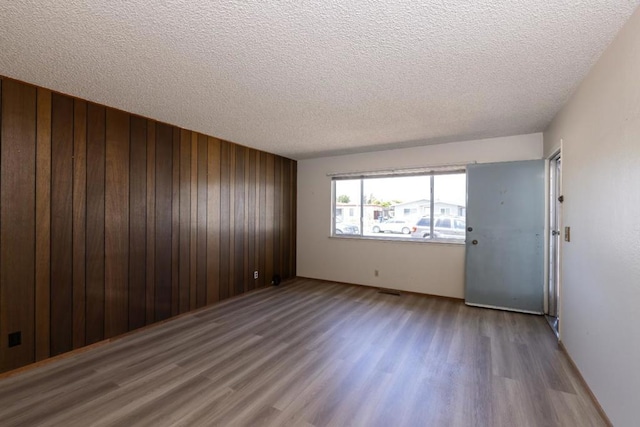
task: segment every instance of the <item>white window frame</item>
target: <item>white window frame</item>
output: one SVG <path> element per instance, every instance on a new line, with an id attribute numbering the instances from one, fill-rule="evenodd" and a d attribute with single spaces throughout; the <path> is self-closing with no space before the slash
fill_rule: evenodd
<path id="1" fill-rule="evenodd" d="M 435 176 L 458 174 L 467 174 L 466 166 L 456 165 L 449 165 L 439 167 L 432 167 L 427 170 L 418 169 L 414 168 L 410 170 L 400 171 L 383 171 L 354 173 L 338 174 L 330 174 L 331 180 L 331 229 L 330 236 L 333 238 L 356 239 L 379 240 L 389 240 L 419 243 L 442 243 L 465 244 L 464 239 L 439 238 L 425 239 L 410 239 L 399 237 L 393 237 L 388 235 L 374 236 L 364 235 L 364 209 L 365 205 L 364 182 L 368 179 L 383 177 L 387 178 L 415 176 L 430 176 L 429 209 L 430 221 L 430 234 L 434 237 L 435 219 L 435 204 L 434 200 L 435 186 Z M 356 180 L 360 179 L 359 224 L 359 234 L 336 234 L 336 182 L 342 180 Z"/>

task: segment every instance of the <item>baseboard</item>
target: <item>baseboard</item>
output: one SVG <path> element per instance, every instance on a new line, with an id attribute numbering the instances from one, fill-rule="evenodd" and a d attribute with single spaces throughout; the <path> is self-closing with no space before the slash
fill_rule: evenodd
<path id="1" fill-rule="evenodd" d="M 560 340 L 559 345 L 560 350 L 565 354 L 570 364 L 576 373 L 579 379 L 589 395 L 599 413 L 604 420 L 608 426 L 613 427 L 613 423 L 611 422 L 603 408 L 586 381 L 572 358 L 563 343 Z"/>
<path id="2" fill-rule="evenodd" d="M 235 295 L 220 301 L 183 313 L 141 327 L 113 337 L 85 346 L 51 357 L 8 371 L 0 373 L 0 380 L 7 378 L 62 360 L 66 359 L 124 338 L 130 335 L 146 331 L 164 324 L 168 322 L 180 319 L 184 317 L 196 314 L 211 308 L 223 305 L 232 300 L 258 292 L 272 288 L 274 286 L 268 285 L 263 287 L 250 290 L 241 294 Z M 289 284 L 294 278 L 289 278 L 281 282 L 280 286 Z"/>
<path id="3" fill-rule="evenodd" d="M 423 293 L 412 291 L 408 291 L 400 289 L 386 287 L 352 283 L 325 279 L 300 276 L 296 276 L 297 279 L 310 280 L 314 280 L 340 284 L 345 285 L 362 287 L 377 290 L 393 290 L 401 293 L 420 296 L 423 296 L 458 302 L 464 302 L 464 298 L 451 297 L 433 294 Z"/>
<path id="4" fill-rule="evenodd" d="M 523 310 L 505 307 L 490 305 L 480 304 L 467 302 L 465 299 L 465 304 L 468 306 L 491 309 L 496 310 L 507 311 L 526 314 L 537 315 L 543 315 L 543 313 L 538 311 L 533 311 Z"/>

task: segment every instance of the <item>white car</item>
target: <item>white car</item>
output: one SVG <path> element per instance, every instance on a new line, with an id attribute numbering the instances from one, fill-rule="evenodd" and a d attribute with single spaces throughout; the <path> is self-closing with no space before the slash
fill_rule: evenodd
<path id="1" fill-rule="evenodd" d="M 357 234 L 359 233 L 359 229 L 357 226 L 348 224 L 338 223 L 335 226 L 335 233 L 336 235 L 345 234 Z"/>
<path id="2" fill-rule="evenodd" d="M 447 239 L 464 240 L 466 232 L 465 217 L 453 216 L 435 216 L 434 233 L 434 238 Z M 412 227 L 412 237 L 421 238 L 431 238 L 430 233 L 430 217 L 426 216 L 419 219 L 416 224 Z"/>
<path id="3" fill-rule="evenodd" d="M 383 233 L 385 232 L 394 233 L 411 234 L 411 228 L 413 224 L 404 220 L 396 219 L 390 219 L 384 222 L 374 225 L 371 230 L 375 233 Z"/>

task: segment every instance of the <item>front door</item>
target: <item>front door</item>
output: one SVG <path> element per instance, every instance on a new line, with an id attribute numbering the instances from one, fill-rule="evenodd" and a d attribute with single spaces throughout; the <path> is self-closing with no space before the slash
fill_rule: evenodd
<path id="1" fill-rule="evenodd" d="M 471 305 L 542 314 L 543 310 L 544 288 L 544 270 L 545 160 L 524 161 L 468 165 L 467 170 L 468 199 L 467 208 L 465 303 Z"/>

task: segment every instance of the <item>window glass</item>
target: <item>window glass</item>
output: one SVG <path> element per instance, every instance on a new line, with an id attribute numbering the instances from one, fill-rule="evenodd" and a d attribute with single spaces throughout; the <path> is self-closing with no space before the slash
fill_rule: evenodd
<path id="1" fill-rule="evenodd" d="M 438 175 L 434 176 L 434 203 L 436 208 L 436 212 L 443 214 L 455 216 L 466 216 L 466 174 L 461 173 L 459 174 L 454 174 Z"/>
<path id="2" fill-rule="evenodd" d="M 333 215 L 333 235 L 341 235 L 345 237 L 362 236 L 389 239 L 403 239 L 416 241 L 440 240 L 464 240 L 464 221 L 466 213 L 466 173 L 456 173 L 454 174 L 435 174 L 347 179 L 334 178 L 332 182 L 334 186 Z M 435 216 L 435 222 L 432 227 L 430 219 Z M 459 230 L 455 234 L 449 230 Z M 435 196 L 432 204 L 431 194 Z"/>
<path id="3" fill-rule="evenodd" d="M 435 225 L 436 238 L 443 240 L 463 242 L 465 238 L 466 218 L 466 174 L 461 173 L 455 174 L 438 175 L 434 176 L 434 205 L 436 209 L 438 219 Z"/>
<path id="4" fill-rule="evenodd" d="M 420 226 L 427 227 L 430 225 L 430 218 L 428 217 L 423 217 L 418 221 L 418 225 Z"/>
<path id="5" fill-rule="evenodd" d="M 360 223 L 361 189 L 360 179 L 356 180 L 340 180 L 334 181 L 335 185 L 335 193 L 336 197 L 335 204 L 334 235 L 360 235 Z"/>
<path id="6" fill-rule="evenodd" d="M 435 225 L 436 227 L 447 228 L 451 228 L 451 220 L 448 218 L 438 218 Z"/>
<path id="7" fill-rule="evenodd" d="M 426 206 L 427 211 L 430 204 L 430 176 L 407 176 L 403 177 L 388 177 L 363 179 L 364 198 L 363 211 L 363 236 L 381 236 L 396 238 L 411 238 L 411 228 L 419 218 L 418 211 Z"/>

